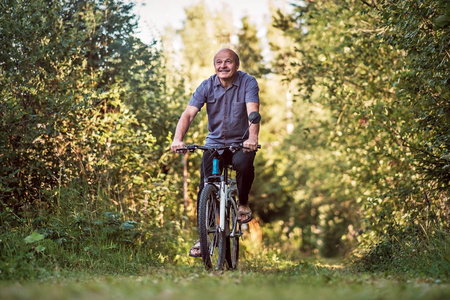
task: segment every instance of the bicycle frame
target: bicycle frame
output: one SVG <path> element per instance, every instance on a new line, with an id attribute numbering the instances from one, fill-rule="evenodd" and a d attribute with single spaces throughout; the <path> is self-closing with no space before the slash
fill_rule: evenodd
<path id="1" fill-rule="evenodd" d="M 233 145 L 214 147 L 195 145 L 189 145 L 179 150 L 193 152 L 197 149 L 205 151 L 210 151 L 212 160 L 212 174 L 205 178 L 204 186 L 199 198 L 199 208 L 197 213 L 199 228 L 199 238 L 203 262 L 207 268 L 212 268 L 221 269 L 226 265 L 232 269 L 236 269 L 239 255 L 239 239 L 242 235 L 240 223 L 238 221 L 238 209 L 236 197 L 238 192 L 236 179 L 231 176 L 233 170 L 232 165 L 229 160 L 224 160 L 224 164 L 221 171 L 220 164 L 221 160 L 224 156 L 222 151 L 230 151 L 233 153 L 244 148 L 242 144 L 238 145 Z"/>
<path id="2" fill-rule="evenodd" d="M 231 171 L 231 167 L 227 165 L 224 168 L 223 172 L 223 176 L 220 176 L 219 159 L 217 153 L 213 158 L 213 169 L 211 177 L 207 179 L 207 184 L 215 183 L 219 190 L 220 206 L 220 220 L 219 224 L 220 228 L 220 232 L 225 230 L 225 221 L 226 205 L 229 200 L 234 209 L 236 209 L 236 205 L 232 199 L 231 193 L 237 191 L 234 180 L 234 187 L 229 188 L 229 185 L 232 185 L 232 182 L 229 182 L 228 171 Z M 236 224 L 235 220 L 233 220 L 233 231 L 229 234 L 233 237 L 235 236 Z M 220 178 L 220 182 L 214 181 Z M 209 179 L 213 179 L 210 181 Z"/>
<path id="3" fill-rule="evenodd" d="M 235 151 L 242 148 L 242 145 L 233 145 L 216 148 L 197 145 L 190 145 L 183 149 L 192 152 L 198 149 L 206 151 L 212 151 L 213 161 L 213 168 L 212 173 L 206 180 L 205 184 L 214 184 L 219 190 L 220 207 L 219 218 L 219 230 L 224 231 L 226 226 L 225 222 L 226 206 L 228 201 L 230 201 L 233 210 L 237 211 L 236 202 L 228 199 L 232 199 L 232 195 L 229 194 L 237 192 L 236 181 L 233 179 L 230 183 L 229 176 L 229 172 L 233 168 L 229 165 L 224 165 L 223 170 L 223 174 L 221 177 L 220 164 L 220 157 L 219 150 L 226 150 Z M 229 236 L 233 237 L 240 236 L 240 234 L 237 235 L 236 231 L 237 227 L 237 220 L 233 220 L 233 229 Z M 230 189 L 229 186 L 234 186 Z M 258 150 L 260 147 L 258 144 Z"/>

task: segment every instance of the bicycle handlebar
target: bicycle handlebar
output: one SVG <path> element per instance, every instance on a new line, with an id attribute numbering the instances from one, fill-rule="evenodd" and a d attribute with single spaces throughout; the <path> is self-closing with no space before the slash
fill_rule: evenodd
<path id="1" fill-rule="evenodd" d="M 205 151 L 212 150 L 214 151 L 229 150 L 233 152 L 242 149 L 250 149 L 249 147 L 245 147 L 241 144 L 234 144 L 216 147 L 217 146 L 205 146 L 193 144 L 192 145 L 188 145 L 183 148 L 180 148 L 175 151 L 179 152 L 186 151 L 193 152 L 197 149 L 203 150 Z M 261 149 L 261 145 L 257 145 L 257 149 Z"/>

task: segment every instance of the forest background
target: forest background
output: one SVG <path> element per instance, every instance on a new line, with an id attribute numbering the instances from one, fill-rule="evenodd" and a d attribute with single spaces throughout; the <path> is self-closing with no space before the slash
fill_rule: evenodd
<path id="1" fill-rule="evenodd" d="M 0 3 L 0 117 L 0 231 L 0 279 L 46 278 L 60 272 L 84 271 L 139 274 L 148 266 L 188 263 L 187 251 L 195 236 L 195 197 L 199 176 L 200 154 L 178 155 L 169 151 L 172 135 L 179 116 L 197 85 L 213 73 L 212 58 L 219 48 L 234 48 L 241 57 L 241 69 L 257 77 L 260 87 L 262 123 L 256 165 L 257 175 L 251 192 L 252 206 L 255 215 L 242 250 L 242 259 L 251 264 L 286 257 L 293 259 L 310 255 L 343 258 L 360 269 L 448 278 L 450 273 L 449 228 L 450 140 L 450 2 L 446 0 L 402 1 L 292 1 L 292 9 L 285 13 L 271 5 L 272 16 L 266 35 L 270 50 L 269 60 L 264 55 L 257 27 L 245 16 L 238 28 L 228 21 L 225 14 L 210 10 L 203 1 L 185 10 L 186 18 L 180 30 L 167 30 L 160 40 L 145 45 L 136 35 L 137 22 L 130 3 L 116 0 L 46 1 L 5 0 Z M 189 131 L 185 143 L 202 143 L 207 132 L 205 115 L 200 115 Z M 181 37 L 182 47 L 179 52 L 172 42 Z"/>

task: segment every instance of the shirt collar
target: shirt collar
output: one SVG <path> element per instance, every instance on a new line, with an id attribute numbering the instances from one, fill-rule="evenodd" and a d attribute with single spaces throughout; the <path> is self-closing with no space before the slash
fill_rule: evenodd
<path id="1" fill-rule="evenodd" d="M 233 85 L 238 86 L 240 85 L 240 81 L 239 79 L 241 75 L 241 71 L 239 71 L 238 70 L 237 75 L 234 80 L 232 84 Z M 214 85 L 215 86 L 221 85 L 221 83 L 219 77 L 216 75 L 215 74 Z"/>

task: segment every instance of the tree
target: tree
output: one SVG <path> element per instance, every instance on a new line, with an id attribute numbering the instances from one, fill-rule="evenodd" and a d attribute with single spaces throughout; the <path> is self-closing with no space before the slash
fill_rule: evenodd
<path id="1" fill-rule="evenodd" d="M 384 42 L 405 52 L 404 66 L 396 75 L 396 89 L 400 101 L 397 105 L 408 107 L 409 118 L 404 130 L 399 132 L 403 137 L 403 143 L 411 148 L 414 153 L 415 163 L 432 193 L 440 191 L 447 192 L 450 188 L 450 173 L 448 169 L 448 161 L 445 157 L 449 154 L 450 142 L 450 90 L 448 83 L 450 79 L 449 63 L 450 39 L 450 3 L 446 1 L 429 1 L 419 3 L 408 1 L 392 5 L 386 1 L 381 1 L 377 7 L 380 11 L 380 20 L 386 30 L 382 37 Z"/>
<path id="2" fill-rule="evenodd" d="M 321 154 L 318 160 L 327 164 L 319 166 L 334 176 L 324 176 L 312 171 L 307 175 L 311 178 L 322 178 L 320 193 L 325 201 L 318 208 L 321 229 L 329 232 L 338 226 L 345 228 L 349 221 L 353 227 L 359 226 L 358 210 L 369 222 L 360 224 L 366 227 L 368 244 L 372 243 L 374 234 L 381 240 L 391 241 L 391 237 L 404 232 L 413 224 L 426 228 L 429 221 L 445 224 L 440 203 L 440 191 L 445 190 L 448 181 L 442 172 L 442 166 L 448 147 L 446 143 L 448 130 L 443 112 L 447 110 L 448 101 L 440 101 L 440 95 L 447 95 L 441 84 L 448 79 L 447 69 L 442 69 L 440 63 L 448 61 L 444 50 L 449 40 L 443 29 L 421 31 L 416 28 L 427 28 L 432 20 L 444 12 L 430 9 L 438 2 L 434 1 L 420 4 L 406 1 L 392 7 L 385 2 L 371 8 L 364 1 L 314 1 L 295 5 L 293 14 L 289 15 L 280 14 L 275 24 L 296 43 L 294 54 L 278 55 L 286 80 L 297 85 L 296 104 L 294 108 L 301 113 L 309 101 L 311 109 L 317 105 L 327 118 L 320 122 L 320 129 L 314 139 L 321 142 L 322 146 L 333 150 L 326 155 L 332 158 L 333 164 L 327 163 Z M 422 48 L 428 46 L 435 68 L 428 69 L 427 84 L 422 84 L 422 77 L 416 78 L 427 63 L 423 61 L 412 68 L 410 62 L 419 60 L 416 54 L 417 41 Z M 431 14 L 429 19 L 414 17 L 406 19 L 399 13 L 413 11 L 420 15 Z M 417 118 L 434 122 L 432 128 L 416 122 Z M 418 78 L 423 94 L 417 94 L 417 85 L 413 84 Z M 437 207 L 430 216 L 426 205 Z M 432 148 L 424 149 L 421 145 L 426 142 Z M 423 38 L 417 39 L 411 38 L 423 33 Z M 388 30 L 390 26 L 398 26 L 395 31 Z M 438 191 L 430 199 L 431 191 Z M 423 175 L 434 173 L 434 178 Z M 314 133 L 309 126 L 307 133 Z M 387 27 L 380 26 L 384 20 Z M 336 232 L 341 236 L 345 230 Z M 404 34 L 398 34 L 401 27 Z M 427 220 L 423 225 L 419 220 Z M 290 143 L 296 145 L 293 138 Z M 339 225 L 341 219 L 346 220 Z M 403 86 L 404 81 L 409 87 Z"/>
<path id="3" fill-rule="evenodd" d="M 181 56 L 181 63 L 183 67 L 183 73 L 187 78 L 188 88 L 195 89 L 200 83 L 200 81 L 211 75 L 212 69 L 213 57 L 218 47 L 218 37 L 221 33 L 215 31 L 212 15 L 212 13 L 206 5 L 204 1 L 200 1 L 197 5 L 185 8 L 186 18 L 183 28 L 177 32 L 181 36 L 185 50 L 184 50 Z"/>
<path id="4" fill-rule="evenodd" d="M 35 1 L 31 3 L 20 1 L 10 1 L 3 4 L 6 8 L 0 19 L 4 49 L 1 54 L 1 146 L 2 167 L 0 177 L 2 205 L 35 213 L 41 208 L 60 211 L 62 204 L 79 207 L 78 203 L 104 205 L 126 210 L 137 206 L 136 197 L 143 197 L 142 189 L 153 182 L 164 180 L 164 164 L 160 158 L 168 133 L 172 128 L 171 113 L 160 109 L 149 112 L 145 111 L 164 101 L 168 108 L 172 102 L 164 83 L 164 70 L 159 53 L 144 45 L 131 35 L 135 26 L 130 5 L 125 5 L 120 1 Z"/>
<path id="5" fill-rule="evenodd" d="M 241 19 L 242 24 L 242 28 L 238 34 L 238 38 L 239 44 L 238 49 L 238 53 L 240 57 L 241 64 L 240 68 L 244 71 L 260 79 L 263 75 L 268 73 L 268 69 L 264 68 L 263 61 L 261 42 L 257 36 L 257 29 L 255 25 L 250 24 L 248 16 Z"/>

